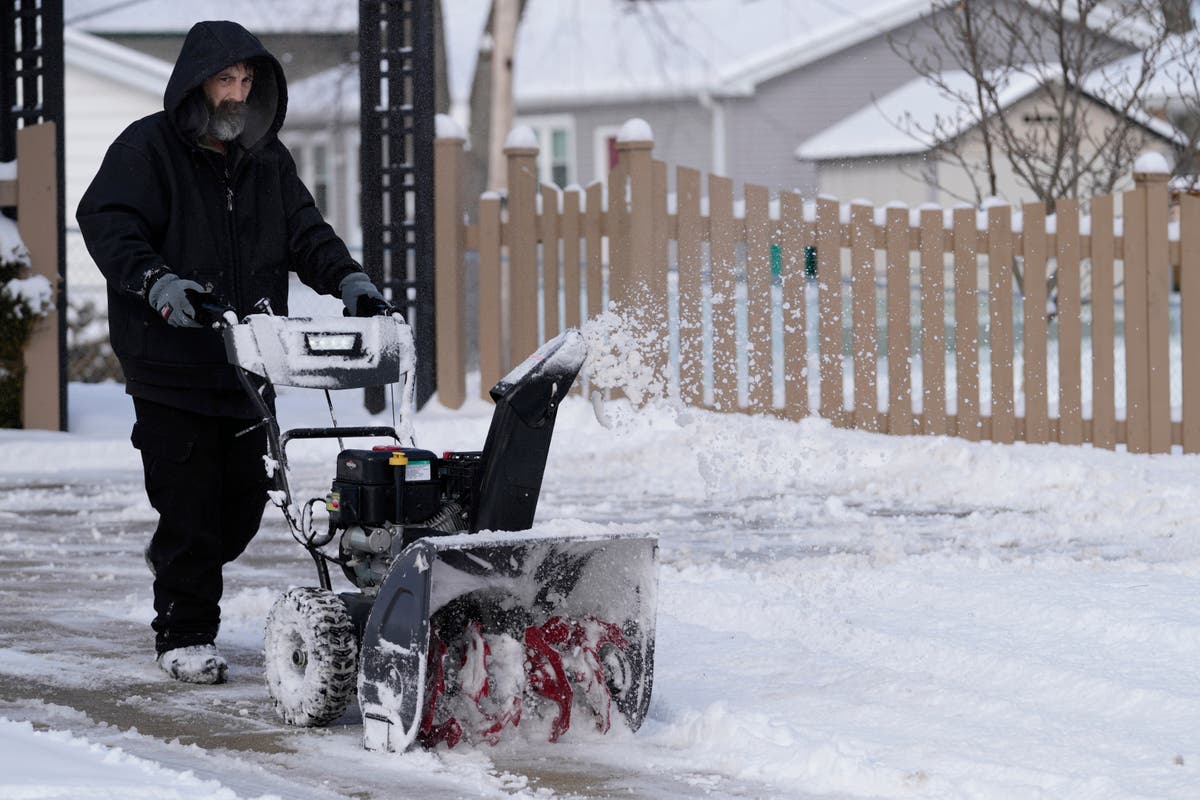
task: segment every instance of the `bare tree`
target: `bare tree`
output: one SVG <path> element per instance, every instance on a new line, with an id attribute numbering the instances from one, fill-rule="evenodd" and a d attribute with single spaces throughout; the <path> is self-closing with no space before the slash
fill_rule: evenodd
<path id="1" fill-rule="evenodd" d="M 936 157 L 959 166 L 969 178 L 975 196 L 962 198 L 975 202 L 997 193 L 998 166 L 1005 165 L 1018 181 L 1052 208 L 1056 198 L 1108 193 L 1129 172 L 1160 109 L 1147 105 L 1149 89 L 1169 65 L 1181 86 L 1200 74 L 1200 52 L 1182 45 L 1178 32 L 1191 24 L 1185 2 L 1181 13 L 1178 0 L 934 0 L 926 26 L 906 39 L 892 38 L 892 48 L 945 98 L 954 111 L 923 123 L 911 117 L 893 121 L 904 131 L 932 146 Z M 1039 86 L 1037 111 L 1018 120 L 1006 112 L 1015 96 Z M 978 130 L 984 152 L 982 163 L 961 134 L 969 128 Z M 1195 148 L 1194 133 L 1190 141 L 1176 140 L 1180 156 Z"/>

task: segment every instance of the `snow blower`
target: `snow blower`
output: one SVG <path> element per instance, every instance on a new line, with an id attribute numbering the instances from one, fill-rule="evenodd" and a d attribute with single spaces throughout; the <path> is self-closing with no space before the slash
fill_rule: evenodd
<path id="1" fill-rule="evenodd" d="M 276 488 L 270 493 L 296 539 L 315 559 L 318 586 L 289 589 L 268 614 L 264 643 L 265 669 L 270 698 L 286 723 L 320 727 L 340 718 L 357 693 L 366 749 L 400 751 L 412 746 L 496 741 L 522 723 L 557 741 L 580 717 L 595 730 L 608 731 L 615 712 L 632 731 L 640 726 L 650 701 L 653 669 L 657 542 L 651 535 L 554 535 L 531 531 L 557 411 L 587 355 L 581 334 L 573 329 L 546 343 L 489 391 L 496 407 L 482 451 L 441 453 L 417 447 L 412 436 L 414 346 L 410 329 L 399 317 L 305 319 L 253 314 L 238 323 L 232 314 L 214 314 L 223 326 L 227 353 L 269 433 L 269 468 Z M 286 448 L 295 439 L 336 439 L 340 450 L 329 494 L 297 505 L 291 492 Z M 328 390 L 399 386 L 399 426 L 338 427 Z M 332 426 L 281 431 L 269 399 L 274 384 L 326 390 Z M 329 565 L 339 568 L 354 590 L 334 592 Z M 387 442 L 354 449 L 341 440 L 357 436 Z M 329 521 L 323 527 L 313 519 L 323 508 Z"/>

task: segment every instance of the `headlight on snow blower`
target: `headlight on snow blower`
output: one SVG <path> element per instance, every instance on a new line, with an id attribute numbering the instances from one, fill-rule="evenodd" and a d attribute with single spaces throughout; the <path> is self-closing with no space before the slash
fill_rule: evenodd
<path id="1" fill-rule="evenodd" d="M 308 353 L 316 355 L 358 355 L 361 351 L 361 336 L 358 332 L 346 333 L 306 333 L 304 334 L 305 346 Z"/>

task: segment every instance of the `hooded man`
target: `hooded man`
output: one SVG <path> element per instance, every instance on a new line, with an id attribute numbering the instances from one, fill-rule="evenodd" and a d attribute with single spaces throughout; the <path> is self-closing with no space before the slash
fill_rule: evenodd
<path id="1" fill-rule="evenodd" d="M 349 314 L 367 316 L 394 311 L 322 216 L 299 177 L 291 154 L 277 138 L 287 107 L 286 81 L 280 64 L 249 31 L 232 21 L 199 22 L 189 31 L 164 94 L 164 110 L 134 122 L 112 144 L 77 210 L 77 220 L 90 253 L 107 280 L 111 343 L 123 369 L 136 414 L 131 440 L 142 456 L 148 497 L 160 520 L 145 554 L 154 579 L 155 639 L 158 665 L 175 679 L 197 683 L 222 683 L 228 666 L 213 644 L 218 630 L 223 565 L 238 557 L 258 530 L 270 482 L 263 463 L 267 438 L 225 355 L 221 334 L 206 323 L 206 307 L 232 307 L 239 317 L 264 308 L 286 315 L 289 270 L 319 293 L 340 295 Z"/>

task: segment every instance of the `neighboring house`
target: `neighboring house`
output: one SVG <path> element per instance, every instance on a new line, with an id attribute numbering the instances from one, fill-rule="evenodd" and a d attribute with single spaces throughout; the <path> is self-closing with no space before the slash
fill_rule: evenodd
<path id="1" fill-rule="evenodd" d="M 357 49 L 358 0 L 152 0 L 63 0 L 64 26 L 86 32 L 173 64 L 187 32 L 194 23 L 207 19 L 225 19 L 239 22 L 259 37 L 267 48 L 281 61 L 290 80 L 296 80 L 352 59 Z"/>
<path id="2" fill-rule="evenodd" d="M 879 204 L 895 201 L 913 205 L 930 202 L 946 205 L 975 201 L 976 186 L 987 186 L 980 176 L 986 160 L 978 119 L 924 78 L 916 78 L 801 143 L 795 152 L 796 159 L 817 164 L 820 192 L 847 199 L 860 198 Z M 1034 77 L 1038 70 L 1017 74 L 997 93 L 1005 115 L 1019 135 L 1027 128 L 1044 124 L 1054 113 L 1048 98 L 1050 84 Z M 1132 117 L 1141 135 L 1140 148 L 1163 153 L 1171 163 L 1178 148 L 1187 144 L 1187 138 L 1168 122 L 1139 112 Z M 1036 199 L 1031 190 L 1016 179 L 1005 157 L 997 158 L 997 194 L 1013 203 Z M 1085 95 L 1087 124 L 1092 125 L 1095 137 L 1117 124 L 1115 112 L 1097 97 L 1100 92 Z M 956 93 L 969 89 L 972 80 L 966 72 L 944 72 L 939 78 Z M 974 182 L 958 161 L 939 152 L 939 145 L 950 141 L 969 164 L 976 165 Z M 1131 177 L 1117 187 L 1118 191 L 1131 185 Z"/>
<path id="3" fill-rule="evenodd" d="M 65 202 L 67 225 L 67 252 L 68 284 L 72 292 L 95 292 L 101 290 L 105 281 L 86 252 L 74 218 L 80 199 L 97 172 L 108 146 L 133 121 L 162 109 L 163 93 L 172 68 L 171 64 L 68 27 L 64 31 L 65 177 Z"/>

